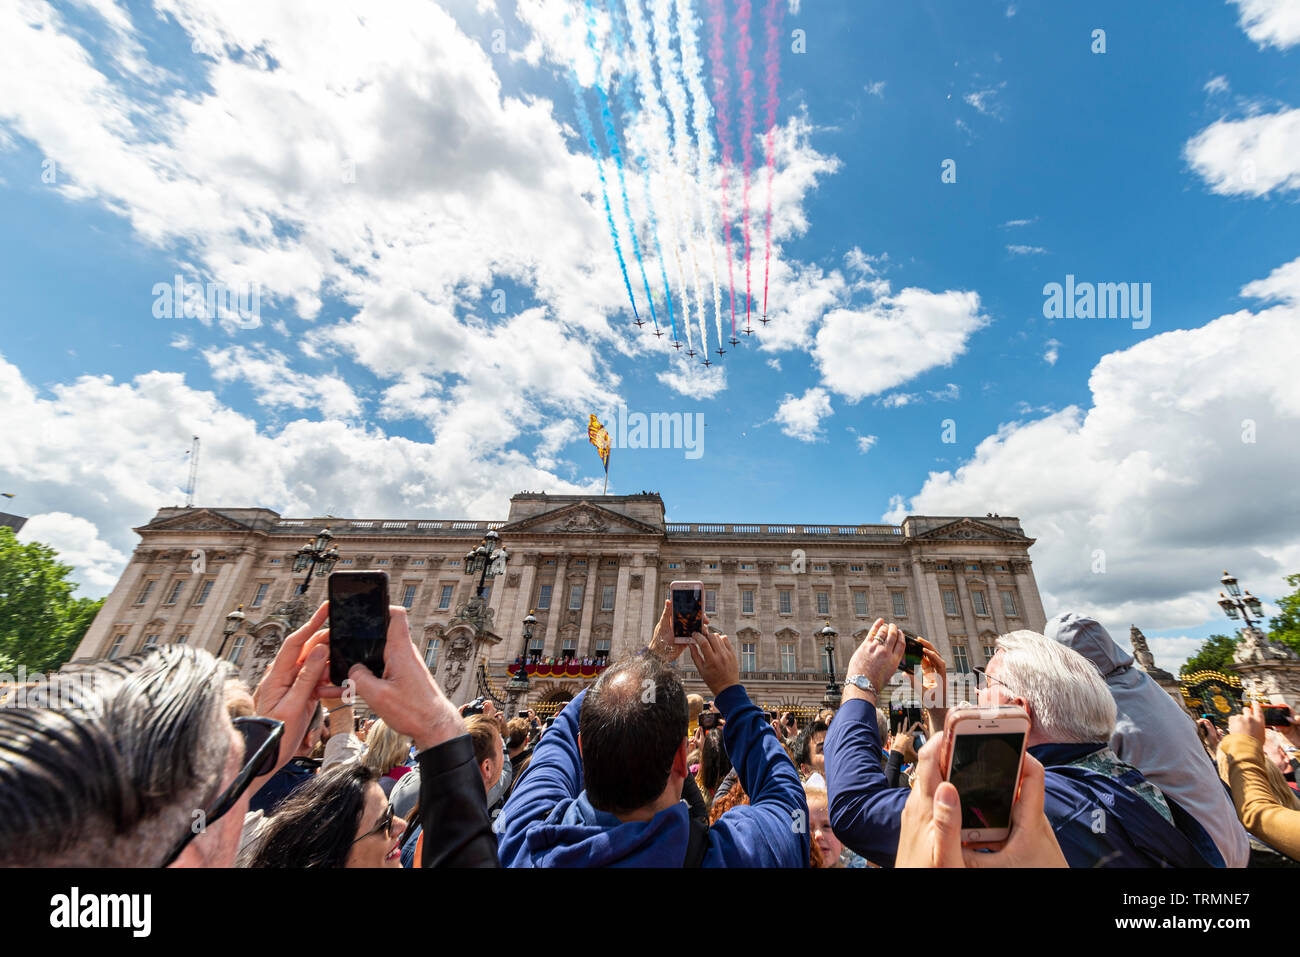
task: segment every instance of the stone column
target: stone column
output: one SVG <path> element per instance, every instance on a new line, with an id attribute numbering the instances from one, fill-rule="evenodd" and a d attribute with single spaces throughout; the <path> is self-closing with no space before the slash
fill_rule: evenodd
<path id="1" fill-rule="evenodd" d="M 931 641 L 949 666 L 952 666 L 952 655 L 946 620 L 935 568 L 937 562 L 931 559 L 913 558 L 912 563 L 913 578 L 920 615 L 918 630 L 921 635 Z"/>
<path id="2" fill-rule="evenodd" d="M 615 655 L 615 649 L 621 649 L 623 644 L 627 620 L 631 604 L 630 586 L 632 554 L 621 551 L 618 555 L 618 568 L 615 601 L 611 634 L 610 656 Z"/>
<path id="3" fill-rule="evenodd" d="M 1010 567 L 1015 577 L 1021 608 L 1023 627 L 1041 633 L 1046 626 L 1046 618 L 1031 570 L 1032 563 L 1027 559 L 1010 561 Z"/>
<path id="4" fill-rule="evenodd" d="M 659 588 L 659 564 L 661 559 L 657 553 L 646 556 L 643 584 L 643 602 L 640 619 L 640 633 L 630 645 L 633 652 L 649 642 L 658 619 L 662 600 Z"/>
<path id="5" fill-rule="evenodd" d="M 600 565 L 603 557 L 598 553 L 588 553 L 588 574 L 584 586 L 583 605 L 575 655 L 579 659 L 583 658 L 584 649 L 590 647 L 592 623 L 596 607 L 599 603 L 600 597 L 595 593 Z"/>
<path id="6" fill-rule="evenodd" d="M 568 600 L 565 578 L 569 557 L 569 553 L 561 551 L 555 554 L 556 570 L 552 588 L 551 604 L 547 614 L 545 638 L 541 654 L 544 658 L 552 654 L 556 643 L 561 618 L 567 608 Z"/>
<path id="7" fill-rule="evenodd" d="M 504 639 L 497 647 L 494 658 L 508 663 L 513 662 L 515 657 L 523 653 L 522 620 L 532 610 L 529 606 L 536 578 L 536 574 L 540 556 L 535 551 L 523 554 L 521 568 L 515 573 L 519 576 L 512 600 L 503 606 L 508 609 L 508 618 L 503 620 L 499 613 L 496 619 L 497 632 Z"/>
<path id="8" fill-rule="evenodd" d="M 223 563 L 216 577 L 213 588 L 193 625 L 191 642 L 217 655 L 224 637 L 222 633 L 226 615 L 239 604 L 237 590 L 253 560 L 253 548 L 225 549 L 227 553 L 234 551 L 239 555 L 236 561 Z M 196 587 L 201 587 L 201 578 L 195 577 Z M 233 646 L 234 636 L 228 644 Z M 227 647 L 224 652 L 229 653 L 231 647 Z"/>
<path id="9" fill-rule="evenodd" d="M 989 601 L 995 629 L 998 635 L 1006 634 L 1009 630 L 1006 618 L 1002 607 L 1001 588 L 996 580 L 990 575 L 986 574 L 985 578 Z"/>
<path id="10" fill-rule="evenodd" d="M 964 560 L 954 559 L 949 560 L 953 566 L 959 609 L 961 613 L 967 638 L 968 656 L 971 643 L 978 640 L 978 630 L 969 591 L 966 584 Z"/>
<path id="11" fill-rule="evenodd" d="M 140 588 L 152 559 L 152 549 L 137 548 L 127 569 L 108 597 L 77 649 L 72 660 L 98 660 L 107 655 L 117 631 L 114 625 Z"/>

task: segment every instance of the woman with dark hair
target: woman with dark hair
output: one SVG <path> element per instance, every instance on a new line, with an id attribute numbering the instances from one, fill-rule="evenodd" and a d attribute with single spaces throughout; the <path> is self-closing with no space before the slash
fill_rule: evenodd
<path id="1" fill-rule="evenodd" d="M 400 850 L 406 823 L 394 814 L 379 784 L 379 773 L 359 762 L 350 762 L 322 773 L 283 802 L 265 827 L 249 866 L 255 868 L 286 868 L 401 867 Z"/>
<path id="2" fill-rule="evenodd" d="M 700 767 L 697 777 L 697 784 L 708 808 L 711 804 L 718 786 L 731 770 L 732 766 L 723 741 L 723 729 L 715 728 L 704 733 L 701 749 Z"/>

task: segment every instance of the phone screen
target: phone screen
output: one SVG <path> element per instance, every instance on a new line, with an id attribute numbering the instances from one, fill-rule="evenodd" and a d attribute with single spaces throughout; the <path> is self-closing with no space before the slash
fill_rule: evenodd
<path id="1" fill-rule="evenodd" d="M 1006 734 L 959 734 L 955 736 L 948 778 L 957 789 L 961 800 L 963 829 L 1009 828 L 1011 811 L 1016 791 L 1024 733 L 1017 732 Z"/>
<path id="2" fill-rule="evenodd" d="M 923 647 L 918 640 L 910 636 L 905 636 L 905 646 L 904 655 L 899 664 L 899 671 L 911 674 L 923 663 Z"/>
<path id="3" fill-rule="evenodd" d="M 329 579 L 330 625 L 330 682 L 341 686 L 353 664 L 363 663 L 378 677 L 384 673 L 384 650 L 388 627 L 388 577 L 385 572 L 343 572 L 331 574 Z"/>
<path id="4" fill-rule="evenodd" d="M 702 614 L 702 589 L 697 588 L 689 589 L 673 589 L 672 594 L 674 637 L 687 638 L 697 632 L 702 632 L 703 627 Z"/>
<path id="5" fill-rule="evenodd" d="M 1289 708 L 1285 706 L 1263 706 L 1264 722 L 1267 727 L 1288 727 L 1291 723 L 1291 713 Z"/>

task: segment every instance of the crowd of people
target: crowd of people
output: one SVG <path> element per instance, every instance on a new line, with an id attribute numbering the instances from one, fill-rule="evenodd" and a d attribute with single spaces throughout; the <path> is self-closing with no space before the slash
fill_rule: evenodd
<path id="1" fill-rule="evenodd" d="M 579 664 L 586 666 L 605 667 L 608 663 L 607 655 L 587 656 L 579 658 L 574 655 L 546 656 L 539 654 L 532 654 L 525 656 L 516 656 L 515 665 L 533 666 L 544 665 L 549 666 Z"/>
<path id="2" fill-rule="evenodd" d="M 530 711 L 507 720 L 488 698 L 455 708 L 414 649 L 404 608 L 392 607 L 383 676 L 354 665 L 347 688 L 328 683 L 328 605 L 286 639 L 254 693 L 238 682 L 227 663 L 192 645 L 164 646 L 94 666 L 56 706 L 0 709 L 0 866 L 483 867 L 1227 867 L 1293 865 L 1300 859 L 1300 802 L 1294 782 L 1300 727 L 1267 727 L 1257 703 L 1228 720 L 1227 733 L 1184 712 L 1093 619 L 1062 613 L 1041 634 L 1020 630 L 1001 636 L 970 702 L 952 700 L 944 660 L 924 639 L 921 683 L 930 693 L 918 718 L 890 721 L 882 695 L 895 679 L 906 641 L 898 626 L 878 619 L 849 661 L 841 706 L 799 725 L 794 714 L 763 711 L 749 699 L 731 639 L 705 625 L 687 644 L 675 640 L 669 601 L 646 648 L 615 662 L 546 724 Z M 1015 705 L 1028 715 L 1030 728 L 1006 841 L 963 845 L 961 795 L 944 774 L 944 726 L 949 709 Z M 687 654 L 712 696 L 687 695 L 673 664 Z M 361 721 L 354 699 L 361 698 L 375 717 Z"/>

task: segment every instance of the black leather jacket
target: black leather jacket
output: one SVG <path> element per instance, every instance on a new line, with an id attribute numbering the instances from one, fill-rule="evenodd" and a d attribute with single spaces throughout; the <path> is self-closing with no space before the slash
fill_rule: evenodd
<path id="1" fill-rule="evenodd" d="M 423 835 L 421 867 L 499 867 L 496 836 L 492 832 L 486 807 L 483 781 L 476 762 L 470 736 L 465 734 L 417 754 L 420 773 L 420 818 Z"/>

